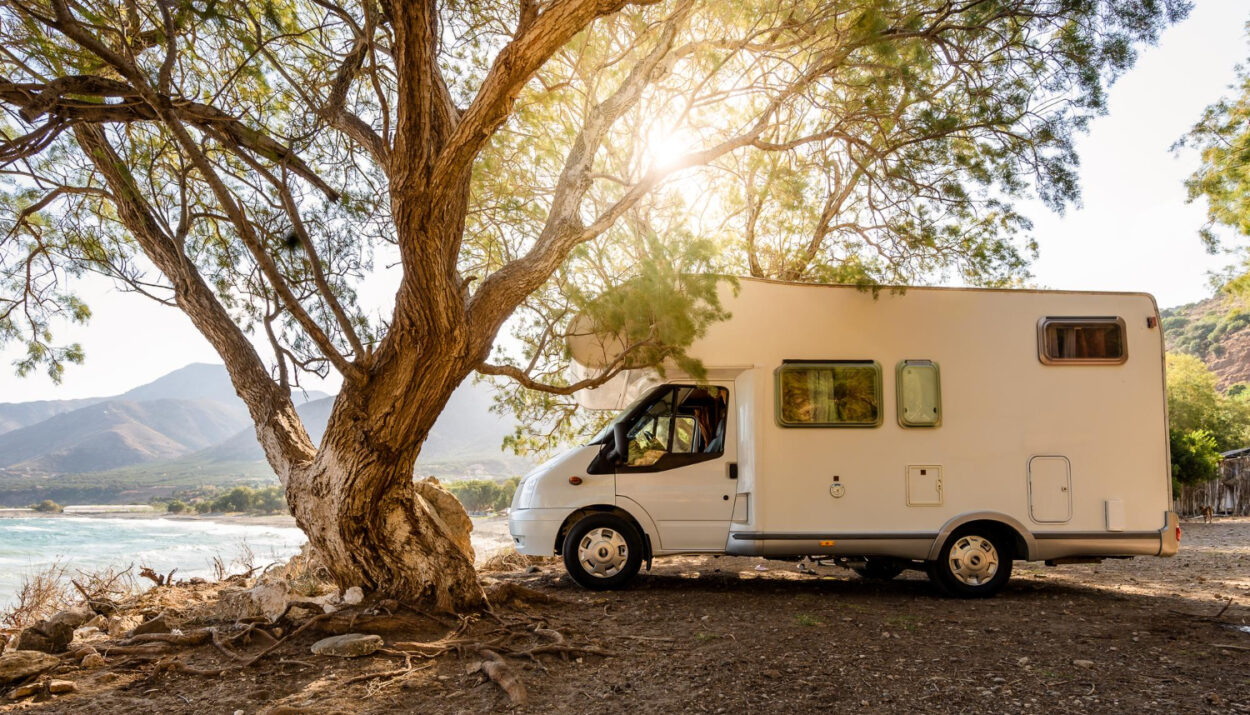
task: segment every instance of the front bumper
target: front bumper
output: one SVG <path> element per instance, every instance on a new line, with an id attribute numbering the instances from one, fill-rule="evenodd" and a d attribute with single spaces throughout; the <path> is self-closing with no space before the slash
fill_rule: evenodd
<path id="1" fill-rule="evenodd" d="M 511 511 L 509 519 L 509 528 L 513 543 L 518 553 L 531 556 L 555 556 L 556 540 L 561 526 L 568 514 L 568 509 L 535 509 L 515 509 Z"/>

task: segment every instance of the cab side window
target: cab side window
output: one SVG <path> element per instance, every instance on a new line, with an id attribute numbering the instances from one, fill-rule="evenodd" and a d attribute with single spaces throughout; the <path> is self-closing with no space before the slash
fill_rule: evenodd
<path id="1" fill-rule="evenodd" d="M 627 431 L 629 451 L 624 467 L 652 471 L 676 467 L 718 457 L 724 452 L 725 434 L 728 411 L 728 392 L 725 388 L 679 385 L 661 391 L 639 415 Z"/>

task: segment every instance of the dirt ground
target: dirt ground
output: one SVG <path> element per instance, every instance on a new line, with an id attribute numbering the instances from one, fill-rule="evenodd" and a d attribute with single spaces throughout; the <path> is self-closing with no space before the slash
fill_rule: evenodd
<path id="1" fill-rule="evenodd" d="M 472 623 L 463 637 L 487 641 L 511 630 L 541 645 L 560 633 L 566 645 L 601 649 L 612 654 L 510 660 L 528 690 L 528 703 L 513 710 L 534 713 L 793 713 L 860 710 L 875 712 L 1250 712 L 1250 519 L 1225 519 L 1212 524 L 1186 523 L 1181 553 L 1173 559 L 1146 558 L 1055 568 L 1017 562 L 1015 575 L 1001 596 L 980 602 L 941 598 L 922 575 L 910 571 L 893 582 L 870 582 L 835 567 L 804 575 L 791 563 L 727 557 L 683 557 L 660 561 L 625 591 L 595 594 L 571 584 L 558 563 L 543 564 L 536 573 L 490 574 L 491 578 L 532 588 L 553 602 L 514 605 Z M 394 655 L 344 660 L 309 655 L 308 646 L 323 634 L 309 631 L 254 666 L 215 677 L 156 671 L 154 664 L 119 664 L 102 671 L 71 670 L 58 676 L 78 682 L 81 692 L 51 700 L 0 705 L 0 712 L 158 713 L 484 712 L 509 710 L 509 697 L 474 668 L 483 658 L 472 650 L 427 661 Z M 454 626 L 402 613 L 395 618 L 365 617 L 325 629 L 381 633 L 394 653 L 406 642 L 437 640 Z M 195 667 L 221 667 L 230 661 L 209 645 L 179 655 Z"/>

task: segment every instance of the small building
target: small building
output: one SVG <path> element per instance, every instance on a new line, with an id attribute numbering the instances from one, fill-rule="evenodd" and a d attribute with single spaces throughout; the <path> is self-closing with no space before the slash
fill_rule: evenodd
<path id="1" fill-rule="evenodd" d="M 1201 484 L 1183 486 L 1180 497 L 1176 500 L 1176 511 L 1185 515 L 1196 515 L 1201 513 L 1203 506 L 1210 506 L 1215 514 L 1245 516 L 1250 514 L 1250 446 L 1222 453 L 1219 470 L 1219 477 Z"/>

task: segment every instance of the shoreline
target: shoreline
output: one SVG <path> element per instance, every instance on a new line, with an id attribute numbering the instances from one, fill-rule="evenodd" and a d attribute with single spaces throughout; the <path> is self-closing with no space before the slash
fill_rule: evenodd
<path id="1" fill-rule="evenodd" d="M 45 518 L 135 519 L 164 519 L 172 521 L 206 521 L 230 524 L 299 528 L 293 516 L 288 514 L 252 514 L 240 513 L 176 514 L 154 509 L 139 510 L 132 507 L 128 509 L 120 508 L 128 505 L 76 505 L 67 508 L 67 512 L 45 513 L 26 508 L 0 508 L 0 519 Z M 119 507 L 113 509 L 107 507 Z"/>

